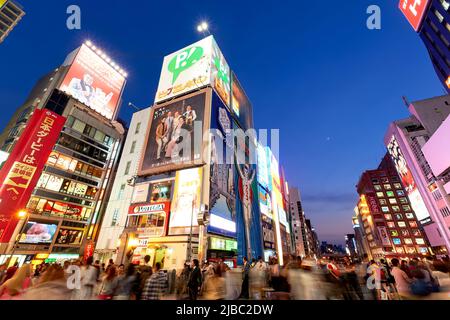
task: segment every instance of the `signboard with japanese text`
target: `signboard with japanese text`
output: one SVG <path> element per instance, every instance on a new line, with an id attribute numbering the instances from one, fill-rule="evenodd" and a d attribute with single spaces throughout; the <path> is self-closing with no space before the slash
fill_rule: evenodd
<path id="1" fill-rule="evenodd" d="M 46 109 L 36 109 L 8 159 L 0 171 L 0 242 L 9 242 L 18 221 L 17 213 L 25 208 L 28 202 L 29 198 L 39 179 L 45 164 L 57 140 L 66 120 L 67 119 L 57 114 Z"/>
<path id="2" fill-rule="evenodd" d="M 427 8 L 427 6 L 430 1 L 428 0 L 400 0 L 399 5 L 400 9 L 407 19 L 416 32 L 420 29 L 420 28 L 423 17 Z"/>

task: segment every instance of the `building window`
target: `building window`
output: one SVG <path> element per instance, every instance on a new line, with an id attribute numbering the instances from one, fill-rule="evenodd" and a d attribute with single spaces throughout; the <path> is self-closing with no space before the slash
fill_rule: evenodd
<path id="1" fill-rule="evenodd" d="M 137 123 L 136 127 L 135 134 L 139 134 L 141 126 L 141 122 L 140 122 L 138 123 Z"/>
<path id="2" fill-rule="evenodd" d="M 123 183 L 120 187 L 119 194 L 118 192 L 117 200 L 121 200 L 123 199 L 123 195 L 125 190 L 126 185 L 124 184 Z"/>
<path id="3" fill-rule="evenodd" d="M 384 196 L 383 192 L 377 192 L 376 194 L 378 198 L 383 198 Z"/>
<path id="4" fill-rule="evenodd" d="M 405 194 L 403 190 L 397 190 L 397 195 L 400 196 L 405 196 Z"/>
<path id="5" fill-rule="evenodd" d="M 126 165 L 126 167 L 124 175 L 129 175 L 130 170 L 131 166 L 131 161 L 128 161 Z"/>
<path id="6" fill-rule="evenodd" d="M 386 199 L 379 199 L 380 204 L 382 205 L 386 205 L 387 203 Z"/>
<path id="7" fill-rule="evenodd" d="M 394 198 L 390 198 L 389 200 L 390 204 L 397 204 L 397 200 Z"/>
<path id="8" fill-rule="evenodd" d="M 136 141 L 133 141 L 132 144 L 130 151 L 130 154 L 133 154 L 135 151 L 136 145 Z"/>
<path id="9" fill-rule="evenodd" d="M 381 191 L 382 189 L 380 185 L 374 185 L 375 190 L 377 191 Z"/>
<path id="10" fill-rule="evenodd" d="M 385 206 L 383 206 L 382 209 L 382 211 L 386 213 L 387 212 L 389 212 L 389 207 Z"/>
<path id="11" fill-rule="evenodd" d="M 444 0 L 440 0 L 441 3 L 443 8 L 447 11 L 449 10 L 450 4 L 448 1 Z"/>
<path id="12" fill-rule="evenodd" d="M 119 210 L 120 209 L 116 208 L 113 213 L 111 225 L 113 227 L 118 225 L 119 211 Z"/>
<path id="13" fill-rule="evenodd" d="M 387 190 L 391 190 L 392 188 L 390 184 L 384 184 L 384 188 Z"/>
<path id="14" fill-rule="evenodd" d="M 390 191 L 387 191 L 386 193 L 388 197 L 394 197 L 395 195 L 394 196 L 394 192 Z"/>
<path id="15" fill-rule="evenodd" d="M 401 189 L 402 187 L 400 183 L 394 183 L 394 187 L 397 189 Z"/>
<path id="16" fill-rule="evenodd" d="M 434 12 L 436 16 L 441 23 L 444 21 L 444 18 L 438 10 L 435 10 Z"/>

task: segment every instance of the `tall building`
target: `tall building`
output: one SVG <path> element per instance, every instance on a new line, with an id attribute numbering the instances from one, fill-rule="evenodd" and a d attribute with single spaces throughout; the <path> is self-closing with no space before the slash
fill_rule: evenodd
<path id="1" fill-rule="evenodd" d="M 434 253 L 440 255 L 448 253 L 450 241 L 450 232 L 442 212 L 447 211 L 449 201 L 442 182 L 434 175 L 422 150 L 432 134 L 426 129 L 435 130 L 438 123 L 443 121 L 449 113 L 448 98 L 444 96 L 420 102 L 413 102 L 409 108 L 413 115 L 406 119 L 396 121 L 391 124 L 384 138 L 384 142 L 394 162 L 415 212 L 428 237 Z M 420 122 L 423 121 L 426 127 Z"/>
<path id="2" fill-rule="evenodd" d="M 295 187 L 290 187 L 289 191 L 290 199 L 290 207 L 292 215 L 292 231 L 294 236 L 295 242 L 296 255 L 303 257 L 307 256 L 305 248 L 307 245 L 306 233 L 305 228 L 305 219 L 299 190 Z"/>
<path id="3" fill-rule="evenodd" d="M 442 84 L 450 94 L 450 16 L 449 12 L 450 4 L 449 0 L 400 0 L 399 7 L 414 29 L 419 35 L 426 47 L 437 75 Z"/>
<path id="4" fill-rule="evenodd" d="M 106 262 L 110 259 L 117 260 L 120 246 L 121 238 L 123 232 L 126 226 L 129 214 L 129 209 L 133 201 L 133 193 L 139 165 L 146 139 L 146 134 L 148 127 L 148 121 L 146 121 L 150 116 L 151 108 L 147 108 L 134 113 L 130 123 L 128 132 L 123 147 L 112 190 L 104 216 L 95 250 L 96 256 L 99 260 Z"/>
<path id="5" fill-rule="evenodd" d="M 49 261 L 57 261 L 82 256 L 86 257 L 92 255 L 99 232 L 99 229 L 111 190 L 125 131 L 123 125 L 116 121 L 122 93 L 126 80 L 126 73 L 90 42 L 87 42 L 68 55 L 64 63 L 39 81 L 24 104 L 14 114 L 1 136 L 0 142 L 2 149 L 11 153 L 9 159 L 22 147 L 17 144 L 21 136 L 26 134 L 35 113 L 41 110 L 48 110 L 65 118 L 65 123 L 48 157 L 39 160 L 45 163 L 43 169 L 34 173 L 39 176 L 37 183 L 28 185 L 32 194 L 22 208 L 28 213 L 21 229 L 15 231 L 15 235 L 1 244 L 0 259 L 5 260 L 9 254 L 14 253 L 13 261 L 40 263 L 45 259 Z M 41 239 L 35 236 L 36 229 L 41 230 L 45 239 Z"/>
<path id="6" fill-rule="evenodd" d="M 408 198 L 406 188 L 403 184 L 389 155 L 386 154 L 377 170 L 369 170 L 364 172 L 360 178 L 356 188 L 360 198 L 358 204 L 357 214 L 361 224 L 361 229 L 369 246 L 369 250 L 368 255 L 373 258 L 391 257 L 414 257 L 429 254 L 428 245 L 426 236 L 422 230 L 411 203 Z"/>
<path id="7" fill-rule="evenodd" d="M 25 14 L 25 13 L 21 5 L 19 5 L 16 1 L 8 0 L 0 0 L 0 42 L 1 44 L 9 34 L 16 26 Z"/>
<path id="8" fill-rule="evenodd" d="M 354 209 L 355 214 L 352 219 L 352 223 L 355 237 L 355 241 L 356 245 L 357 253 L 358 258 L 362 260 L 365 254 L 369 255 L 370 251 L 369 245 L 365 233 L 362 228 L 362 216 L 359 212 L 359 209 L 357 205 Z"/>
<path id="9" fill-rule="evenodd" d="M 350 256 L 354 258 L 358 257 L 359 254 L 358 251 L 355 238 L 355 234 L 347 234 L 345 237 L 346 253 Z"/>

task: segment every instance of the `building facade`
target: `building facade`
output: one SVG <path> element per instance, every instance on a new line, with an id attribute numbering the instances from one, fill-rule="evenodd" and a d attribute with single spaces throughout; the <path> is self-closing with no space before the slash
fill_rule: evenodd
<path id="1" fill-rule="evenodd" d="M 0 0 L 0 42 L 1 44 L 9 34 L 16 26 L 23 17 L 26 14 L 21 5 L 19 5 L 16 1 L 8 0 Z"/>
<path id="2" fill-rule="evenodd" d="M 410 258 L 429 254 L 428 243 L 426 236 L 421 227 L 407 195 L 407 192 L 388 153 L 383 159 L 378 169 L 365 171 L 362 175 L 357 185 L 357 191 L 360 198 L 357 213 L 364 239 L 368 244 L 369 250 L 368 255 L 374 259 L 386 257 L 390 258 L 397 257 L 408 257 Z"/>
<path id="3" fill-rule="evenodd" d="M 65 118 L 65 124 L 48 158 L 42 172 L 37 172 L 40 176 L 24 209 L 27 213 L 22 229 L 18 230 L 8 243 L 2 243 L 2 260 L 14 253 L 10 263 L 29 261 L 37 264 L 43 261 L 58 261 L 82 256 L 86 257 L 92 255 L 111 190 L 125 131 L 124 127 L 116 120 L 122 92 L 126 81 L 124 72 L 115 65 L 114 68 L 104 53 L 100 53 L 91 43 L 86 43 L 67 56 L 63 65 L 53 71 L 38 82 L 26 101 L 16 112 L 1 135 L 2 150 L 14 153 L 17 141 L 29 124 L 29 120 L 37 109 L 49 110 Z M 46 231 L 46 241 L 37 241 L 31 234 L 35 228 Z M 104 72 L 108 73 L 110 78 L 104 77 Z"/>
<path id="4" fill-rule="evenodd" d="M 290 187 L 289 191 L 290 201 L 290 205 L 292 216 L 292 231 L 294 236 L 295 242 L 295 254 L 298 256 L 305 257 L 307 254 L 306 250 L 307 246 L 305 219 L 299 190 L 295 187 Z"/>

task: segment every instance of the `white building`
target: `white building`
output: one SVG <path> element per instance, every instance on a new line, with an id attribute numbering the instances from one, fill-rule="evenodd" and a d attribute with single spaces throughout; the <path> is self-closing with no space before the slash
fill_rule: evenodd
<path id="1" fill-rule="evenodd" d="M 108 205 L 102 222 L 100 234 L 97 243 L 95 253 L 95 257 L 105 262 L 109 259 L 116 259 L 117 250 L 120 245 L 120 237 L 127 223 L 128 212 L 132 198 L 134 188 L 131 183 L 136 175 L 144 145 L 150 117 L 151 107 L 134 113 L 130 125 L 118 168 Z"/>
<path id="2" fill-rule="evenodd" d="M 305 220 L 304 213 L 302 207 L 299 189 L 291 186 L 289 189 L 289 196 L 290 206 L 292 217 L 292 228 L 294 233 L 295 243 L 295 255 L 304 257 L 308 254 L 305 249 L 305 245 L 307 241 L 305 229 Z"/>

